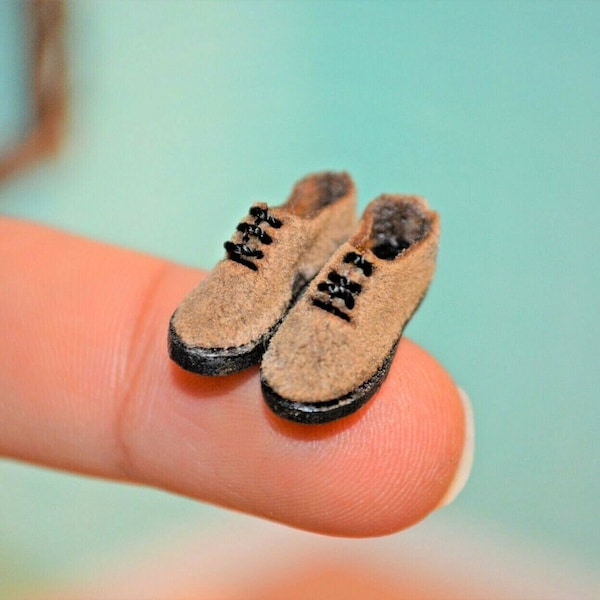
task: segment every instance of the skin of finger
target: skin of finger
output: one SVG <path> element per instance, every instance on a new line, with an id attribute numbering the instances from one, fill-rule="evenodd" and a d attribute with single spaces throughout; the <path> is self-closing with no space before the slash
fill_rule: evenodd
<path id="1" fill-rule="evenodd" d="M 460 459 L 465 434 L 463 409 L 455 385 L 437 361 L 409 340 L 402 340 L 389 375 L 377 396 L 355 415 L 329 425 L 306 426 L 285 422 L 270 413 L 261 398 L 257 367 L 225 378 L 209 378 L 186 373 L 169 361 L 166 351 L 166 329 L 171 313 L 186 292 L 198 282 L 201 273 L 168 262 L 18 221 L 0 218 L 0 262 L 5 266 L 0 294 L 0 338 L 4 350 L 0 368 L 0 451 L 6 456 L 76 472 L 149 485 L 321 533 L 349 536 L 367 536 L 391 533 L 415 523 L 433 511 L 450 485 Z"/>

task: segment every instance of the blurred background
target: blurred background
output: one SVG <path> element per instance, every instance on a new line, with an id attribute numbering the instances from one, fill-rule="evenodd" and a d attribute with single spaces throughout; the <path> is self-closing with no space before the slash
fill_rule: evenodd
<path id="1" fill-rule="evenodd" d="M 252 201 L 283 202 L 295 180 L 312 171 L 341 168 L 352 173 L 359 189 L 361 209 L 381 191 L 423 194 L 441 215 L 443 231 L 437 276 L 428 298 L 406 333 L 438 358 L 472 397 L 478 446 L 471 480 L 457 501 L 409 531 L 379 540 L 328 540 L 152 490 L 80 478 L 6 461 L 0 462 L 0 598 L 18 598 L 61 588 L 88 598 L 92 588 L 105 598 L 242 598 L 226 587 L 235 581 L 249 589 L 263 578 L 257 556 L 271 569 L 334 549 L 351 564 L 378 565 L 377 583 L 402 575 L 405 587 L 426 580 L 446 590 L 470 589 L 471 597 L 600 598 L 597 569 L 600 564 L 600 363 L 600 280 L 596 255 L 600 225 L 600 3 L 596 2 L 190 1 L 108 1 L 67 3 L 65 32 L 70 85 L 65 142 L 59 154 L 0 182 L 0 214 L 22 217 L 207 269 L 222 257 L 222 245 Z M 19 0 L 0 1 L 0 150 L 6 152 L 26 134 L 32 111 L 29 22 L 25 3 Z"/>

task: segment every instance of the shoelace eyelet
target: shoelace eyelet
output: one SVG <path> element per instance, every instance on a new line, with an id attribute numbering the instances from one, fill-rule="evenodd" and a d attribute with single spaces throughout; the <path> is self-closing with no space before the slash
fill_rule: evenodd
<path id="1" fill-rule="evenodd" d="M 236 230 L 243 234 L 241 243 L 236 243 L 229 241 L 225 242 L 224 246 L 227 253 L 227 257 L 232 260 L 249 268 L 254 271 L 258 270 L 256 263 L 248 259 L 255 259 L 259 260 L 263 258 L 264 254 L 262 250 L 249 246 L 250 239 L 255 239 L 259 242 L 265 245 L 269 245 L 273 242 L 273 238 L 261 227 L 261 223 L 266 223 L 273 228 L 278 229 L 283 225 L 283 222 L 269 213 L 268 209 L 264 209 L 258 206 L 253 206 L 249 212 L 250 216 L 254 217 L 254 223 L 243 222 L 239 223 Z"/>
<path id="2" fill-rule="evenodd" d="M 337 271 L 333 270 L 329 272 L 326 280 L 321 282 L 317 285 L 317 290 L 328 296 L 325 300 L 316 297 L 312 299 L 312 304 L 348 322 L 351 320 L 350 315 L 339 308 L 333 303 L 336 298 L 342 300 L 346 309 L 349 311 L 353 309 L 356 301 L 356 297 L 362 290 L 362 285 L 359 283 L 350 279 L 346 276 L 340 275 Z M 351 264 L 360 269 L 365 277 L 370 277 L 373 271 L 373 265 L 363 256 L 354 252 L 347 253 L 343 260 L 345 264 Z"/>

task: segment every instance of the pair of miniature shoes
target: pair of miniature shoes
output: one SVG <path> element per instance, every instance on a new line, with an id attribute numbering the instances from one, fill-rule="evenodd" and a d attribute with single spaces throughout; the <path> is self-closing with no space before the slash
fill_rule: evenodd
<path id="1" fill-rule="evenodd" d="M 404 327 L 423 299 L 434 273 L 439 236 L 439 218 L 421 197 L 400 195 L 381 195 L 369 204 L 357 225 L 355 187 L 349 174 L 328 172 L 305 177 L 296 184 L 284 205 L 270 208 L 265 204 L 253 204 L 248 216 L 239 224 L 232 240 L 225 243 L 226 254 L 207 278 L 188 294 L 171 317 L 169 332 L 169 355 L 183 369 L 205 375 L 226 375 L 261 362 L 261 384 L 266 403 L 275 414 L 299 423 L 325 423 L 353 413 L 375 394 L 386 377 Z"/>

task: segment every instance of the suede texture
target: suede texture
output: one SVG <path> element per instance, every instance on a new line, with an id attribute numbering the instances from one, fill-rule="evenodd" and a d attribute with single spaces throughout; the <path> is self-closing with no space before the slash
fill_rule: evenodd
<path id="1" fill-rule="evenodd" d="M 394 351 L 404 327 L 424 297 L 434 273 L 440 231 L 438 214 L 428 209 L 426 202 L 420 197 L 383 195 L 370 204 L 362 217 L 357 233 L 339 248 L 308 287 L 305 293 L 290 312 L 273 338 L 263 358 L 261 378 L 276 394 L 292 402 L 318 403 L 331 401 L 347 395 L 373 377 L 386 363 Z M 342 298 L 332 297 L 318 286 L 328 280 L 333 271 L 362 287 L 354 296 L 354 306 L 349 309 Z M 361 266 L 343 260 L 350 253 L 360 254 L 373 266 L 369 277 Z M 314 300 L 330 304 L 349 317 L 347 321 L 314 304 Z M 406 246 L 394 259 L 389 256 Z"/>
<path id="2" fill-rule="evenodd" d="M 171 327 L 182 341 L 190 347 L 224 349 L 251 346 L 274 330 L 289 308 L 295 293 L 314 276 L 339 245 L 349 238 L 356 225 L 356 209 L 355 188 L 349 174 L 328 172 L 308 176 L 296 184 L 284 205 L 267 209 L 268 213 L 281 221 L 281 227 L 276 228 L 263 221 L 260 226 L 273 240 L 267 245 L 254 238 L 247 242 L 264 253 L 264 257 L 251 259 L 258 269 L 254 270 L 227 257 L 220 261 L 206 278 L 184 298 L 172 317 Z M 237 230 L 231 241 L 235 243 L 243 243 L 243 233 Z M 254 218 L 249 215 L 242 222 L 253 224 Z M 252 205 L 267 211 L 266 203 Z"/>

